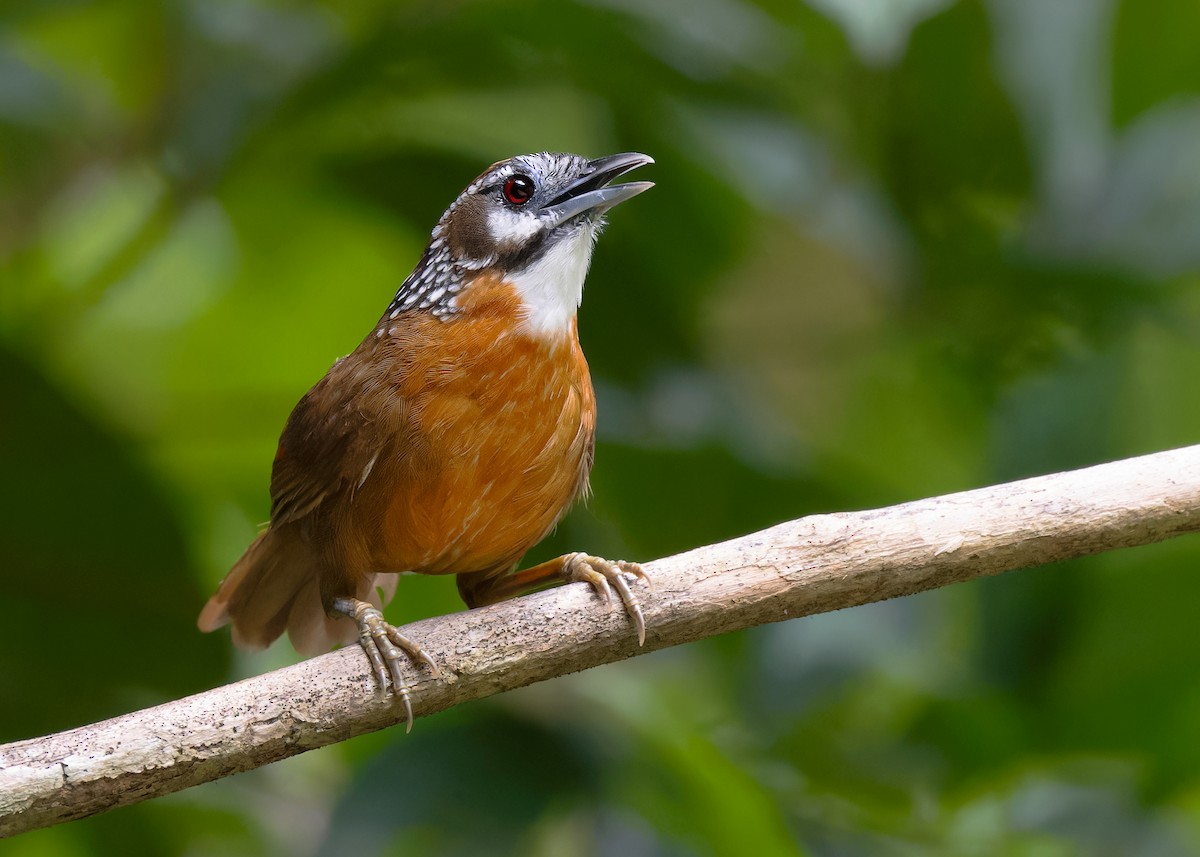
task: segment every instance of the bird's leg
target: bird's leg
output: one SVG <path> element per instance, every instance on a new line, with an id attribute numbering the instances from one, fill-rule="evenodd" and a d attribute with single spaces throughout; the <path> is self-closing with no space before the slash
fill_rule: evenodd
<path id="1" fill-rule="evenodd" d="M 354 598 L 342 597 L 334 600 L 331 607 L 332 613 L 353 619 L 360 628 L 360 643 L 372 665 L 381 692 L 386 692 L 389 674 L 393 691 L 401 700 L 406 714 L 406 731 L 412 731 L 413 715 L 409 690 L 401 671 L 399 663 L 406 654 L 413 662 L 423 662 L 429 667 L 434 678 L 440 676 L 440 669 L 436 662 L 418 645 L 403 635 L 385 620 L 380 610 L 369 603 Z"/>
<path id="2" fill-rule="evenodd" d="M 638 637 L 639 646 L 644 645 L 646 629 L 644 616 L 639 600 L 628 585 L 631 580 L 642 580 L 652 589 L 653 585 L 651 580 L 637 563 L 622 560 L 612 561 L 580 552 L 564 555 L 553 562 L 561 562 L 560 575 L 568 582 L 586 582 L 612 606 L 612 588 L 616 589 L 628 615 L 632 618 Z"/>
<path id="3" fill-rule="evenodd" d="M 629 585 L 640 578 L 652 590 L 652 581 L 639 564 L 622 560 L 612 561 L 580 552 L 568 554 L 509 575 L 487 576 L 472 580 L 470 575 L 460 576 L 460 591 L 469 606 L 474 607 L 495 603 L 533 591 L 555 581 L 586 582 L 612 607 L 614 588 L 617 592 L 626 612 L 633 621 L 638 637 L 639 645 L 644 645 L 646 628 L 640 601 Z"/>

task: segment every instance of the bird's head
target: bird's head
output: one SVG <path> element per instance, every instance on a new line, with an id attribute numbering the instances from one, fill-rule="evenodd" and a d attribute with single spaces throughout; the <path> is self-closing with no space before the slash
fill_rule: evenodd
<path id="1" fill-rule="evenodd" d="M 402 286 L 388 310 L 392 317 L 408 310 L 426 310 L 447 321 L 456 315 L 460 294 L 475 279 L 499 280 L 512 286 L 521 301 L 526 324 L 533 333 L 552 335 L 567 327 L 579 304 L 594 242 L 608 209 L 654 186 L 651 182 L 609 183 L 636 167 L 654 162 L 649 156 L 629 152 L 591 160 L 572 154 L 540 153 L 518 156 L 493 165 L 466 188 L 439 220 L 422 261 Z"/>

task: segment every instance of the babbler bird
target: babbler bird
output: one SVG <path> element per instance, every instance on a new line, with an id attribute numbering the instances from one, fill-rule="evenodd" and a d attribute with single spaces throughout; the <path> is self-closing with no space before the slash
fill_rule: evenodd
<path id="1" fill-rule="evenodd" d="M 424 254 L 371 332 L 299 401 L 284 427 L 273 465 L 271 522 L 234 566 L 198 618 L 203 632 L 231 623 L 234 643 L 243 648 L 265 647 L 286 630 L 297 651 L 310 656 L 359 638 L 382 689 L 388 682 L 403 701 L 411 729 L 411 705 L 398 663 L 403 653 L 437 671 L 435 661 L 383 619 L 380 609 L 394 593 L 398 573 L 456 574 L 459 592 L 469 607 L 490 604 L 556 581 L 587 581 L 610 602 L 615 587 L 643 642 L 645 619 L 628 582 L 645 576 L 637 564 L 572 553 L 515 573 L 522 555 L 547 535 L 586 488 L 593 459 L 596 406 L 588 368 L 578 340 L 576 314 L 592 252 L 606 210 L 652 187 L 651 182 L 608 183 L 653 159 L 635 152 L 588 160 L 575 154 L 522 155 L 494 165 L 469 185 L 438 221 Z"/>

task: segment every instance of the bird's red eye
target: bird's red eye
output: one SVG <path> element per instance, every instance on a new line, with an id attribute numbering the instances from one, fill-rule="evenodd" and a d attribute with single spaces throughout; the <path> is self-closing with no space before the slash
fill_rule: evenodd
<path id="1" fill-rule="evenodd" d="M 514 205 L 522 205 L 529 201 L 533 194 L 535 189 L 533 181 L 528 176 L 517 174 L 507 179 L 503 186 L 503 195 L 508 202 Z"/>

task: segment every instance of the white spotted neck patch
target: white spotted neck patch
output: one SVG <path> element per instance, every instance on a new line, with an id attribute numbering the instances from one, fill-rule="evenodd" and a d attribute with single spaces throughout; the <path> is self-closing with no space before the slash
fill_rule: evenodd
<path id="1" fill-rule="evenodd" d="M 401 285 L 386 312 L 388 318 L 394 320 L 403 312 L 410 310 L 426 310 L 439 319 L 446 320 L 457 312 L 457 296 L 463 285 L 464 273 L 462 267 L 455 263 L 440 231 L 440 223 L 418 264 Z"/>

